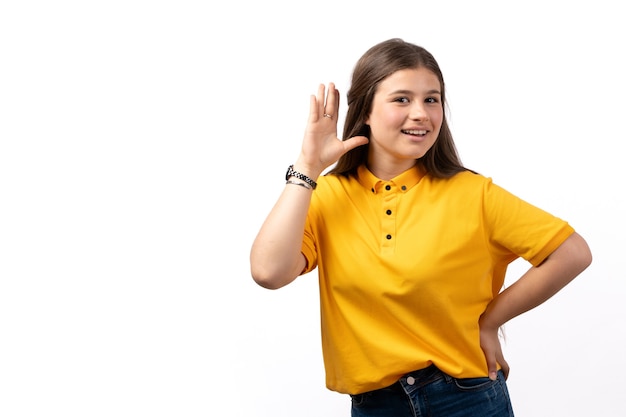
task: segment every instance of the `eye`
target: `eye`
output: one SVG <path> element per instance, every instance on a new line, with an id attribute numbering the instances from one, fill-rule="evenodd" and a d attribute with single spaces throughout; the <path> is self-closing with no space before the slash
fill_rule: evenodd
<path id="1" fill-rule="evenodd" d="M 425 102 L 434 104 L 435 103 L 439 103 L 439 99 L 435 97 L 430 97 L 426 98 Z"/>
<path id="2" fill-rule="evenodd" d="M 395 102 L 404 103 L 409 103 L 409 99 L 406 97 L 398 97 L 394 99 Z"/>

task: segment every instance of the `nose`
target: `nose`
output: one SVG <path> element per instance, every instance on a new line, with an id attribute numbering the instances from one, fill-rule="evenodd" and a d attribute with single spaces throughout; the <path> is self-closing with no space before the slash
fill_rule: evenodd
<path id="1" fill-rule="evenodd" d="M 416 101 L 412 103 L 409 116 L 412 120 L 416 120 L 421 121 L 428 120 L 428 114 L 425 108 L 424 103 Z"/>

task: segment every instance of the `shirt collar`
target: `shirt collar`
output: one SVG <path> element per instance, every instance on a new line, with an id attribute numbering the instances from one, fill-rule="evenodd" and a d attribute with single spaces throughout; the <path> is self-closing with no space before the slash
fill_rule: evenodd
<path id="1" fill-rule="evenodd" d="M 422 165 L 418 164 L 388 181 L 385 181 L 378 178 L 363 164 L 358 167 L 357 173 L 359 183 L 364 187 L 371 190 L 374 193 L 378 193 L 384 184 L 388 184 L 397 185 L 399 192 L 407 192 L 423 178 L 426 172 Z"/>

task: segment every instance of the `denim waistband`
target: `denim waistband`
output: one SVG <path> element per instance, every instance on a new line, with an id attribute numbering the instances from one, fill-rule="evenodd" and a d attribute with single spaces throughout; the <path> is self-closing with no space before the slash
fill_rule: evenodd
<path id="1" fill-rule="evenodd" d="M 446 378 L 446 374 L 441 371 L 434 364 L 419 370 L 410 372 L 402 376 L 397 382 L 393 384 L 394 388 L 398 387 L 401 391 L 403 383 L 404 383 L 410 386 L 414 389 L 420 388 L 433 382 Z"/>

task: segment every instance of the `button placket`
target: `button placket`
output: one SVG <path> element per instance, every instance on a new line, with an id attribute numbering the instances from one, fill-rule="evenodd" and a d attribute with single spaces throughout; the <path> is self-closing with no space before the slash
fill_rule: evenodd
<path id="1" fill-rule="evenodd" d="M 381 189 L 383 195 L 382 204 L 382 220 L 381 224 L 382 228 L 381 230 L 382 234 L 382 243 L 381 243 L 383 251 L 393 251 L 395 247 L 396 219 L 396 209 L 398 197 L 398 193 L 397 186 L 392 183 L 385 183 Z"/>

